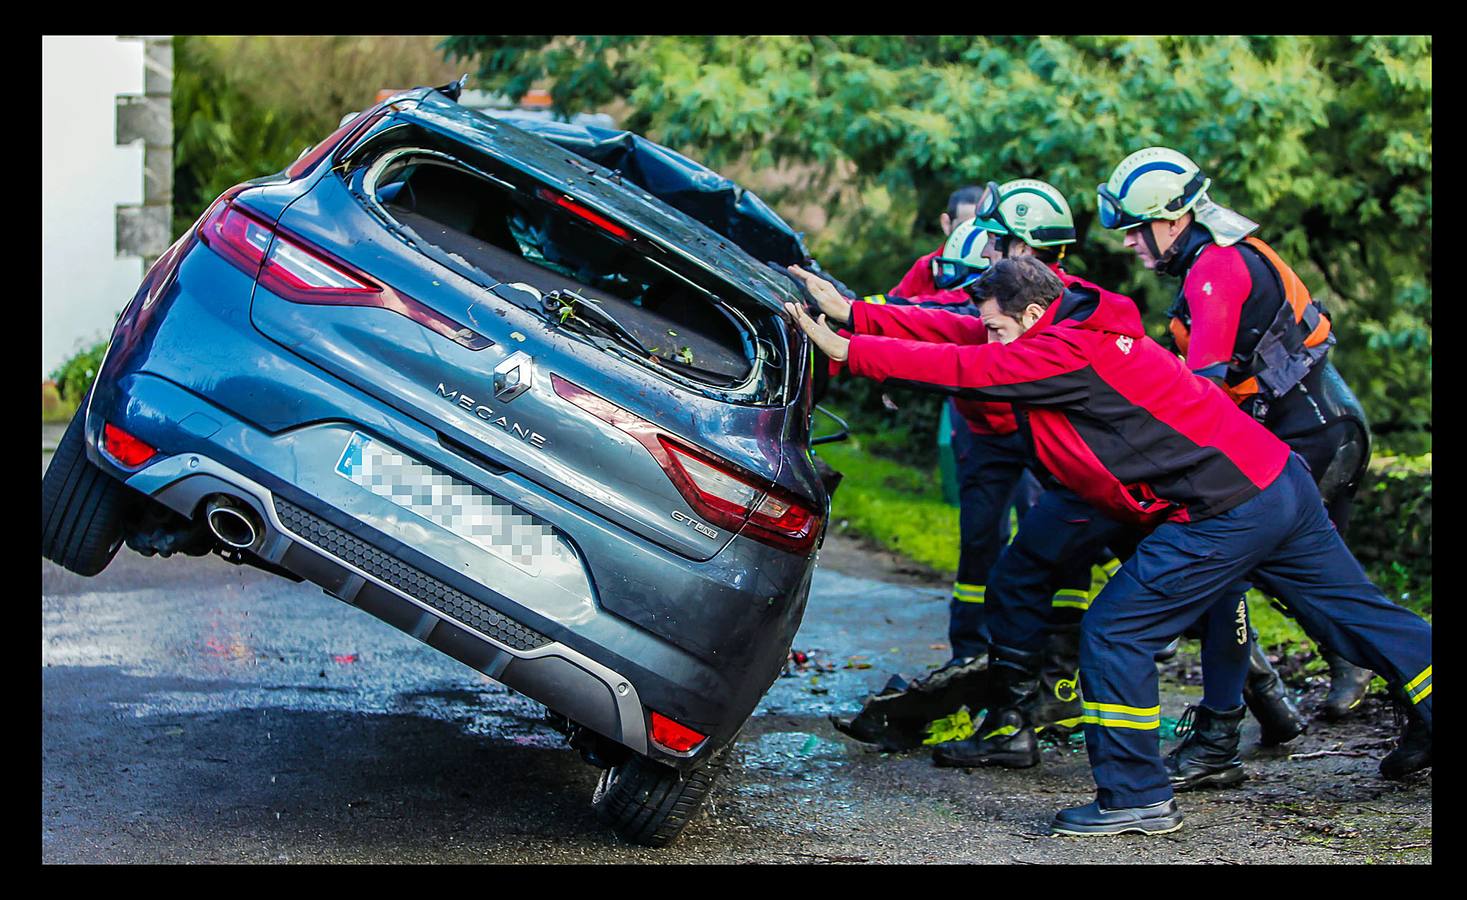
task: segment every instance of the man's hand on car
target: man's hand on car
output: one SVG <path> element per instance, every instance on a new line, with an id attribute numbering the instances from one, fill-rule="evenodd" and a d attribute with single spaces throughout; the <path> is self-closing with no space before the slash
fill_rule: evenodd
<path id="1" fill-rule="evenodd" d="M 795 265 L 787 266 L 790 273 L 804 282 L 806 288 L 815 299 L 821 311 L 832 320 L 840 324 L 849 324 L 851 317 L 851 301 L 842 295 L 830 282 Z"/>
<path id="2" fill-rule="evenodd" d="M 835 362 L 844 362 L 848 357 L 849 340 L 831 330 L 827 321 L 827 317 L 823 312 L 818 321 L 813 320 L 801 305 L 787 302 L 785 308 L 805 333 L 809 336 L 819 349 Z"/>

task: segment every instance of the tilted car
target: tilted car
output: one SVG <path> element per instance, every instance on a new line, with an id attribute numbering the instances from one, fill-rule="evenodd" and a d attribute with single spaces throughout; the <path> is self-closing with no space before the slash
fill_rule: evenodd
<path id="1" fill-rule="evenodd" d="M 90 395 L 63 438 L 43 482 L 43 555 L 79 574 L 100 573 L 124 542 L 143 554 L 211 553 L 312 583 L 543 704 L 587 760 L 605 769 L 593 800 L 599 815 L 627 839 L 656 846 L 671 841 L 701 805 L 728 746 L 780 671 L 803 612 L 830 502 L 809 454 L 813 386 L 808 343 L 783 315 L 782 303 L 802 297 L 791 281 L 726 238 L 623 177 L 538 136 L 455 104 L 459 84 L 402 92 L 353 118 L 283 172 L 231 188 L 153 266 L 119 320 Z"/>

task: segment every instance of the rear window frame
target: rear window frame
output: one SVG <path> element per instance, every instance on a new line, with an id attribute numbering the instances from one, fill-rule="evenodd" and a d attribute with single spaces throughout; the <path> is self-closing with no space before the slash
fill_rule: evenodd
<path id="1" fill-rule="evenodd" d="M 547 202 L 535 196 L 535 188 L 544 188 L 567 197 L 597 213 L 612 217 L 550 176 L 536 177 L 537 167 L 522 160 L 514 166 L 453 137 L 411 121 L 388 117 L 356 141 L 333 172 L 364 209 L 383 222 L 390 232 L 427 257 L 490 291 L 507 283 L 459 256 L 423 239 L 413 241 L 411 227 L 399 222 L 377 197 L 381 175 L 400 159 L 418 154 L 536 202 Z M 752 350 L 749 375 L 735 386 L 720 386 L 682 375 L 669 367 L 651 365 L 628 350 L 616 347 L 605 348 L 608 355 L 620 358 L 675 385 L 722 401 L 764 407 L 786 406 L 797 395 L 800 381 L 789 362 L 787 331 L 780 317 L 736 285 L 705 267 L 691 265 L 658 240 L 619 216 L 613 219 L 631 233 L 626 241 L 651 264 L 714 298 L 725 315 L 732 313 Z M 768 320 L 763 330 L 752 321 L 750 312 Z M 504 177 L 477 164 L 483 161 L 500 170 Z M 564 332 L 575 339 L 586 341 L 582 335 Z"/>

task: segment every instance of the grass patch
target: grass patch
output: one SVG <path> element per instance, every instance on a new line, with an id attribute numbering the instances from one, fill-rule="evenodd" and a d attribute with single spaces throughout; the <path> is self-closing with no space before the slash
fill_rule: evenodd
<path id="1" fill-rule="evenodd" d="M 870 454 L 868 437 L 854 434 L 848 441 L 819 447 L 819 455 L 845 476 L 832 500 L 832 523 L 843 531 L 868 537 L 896 552 L 945 573 L 955 573 L 958 560 L 958 509 L 942 501 L 939 475 L 935 467 L 925 471 Z"/>

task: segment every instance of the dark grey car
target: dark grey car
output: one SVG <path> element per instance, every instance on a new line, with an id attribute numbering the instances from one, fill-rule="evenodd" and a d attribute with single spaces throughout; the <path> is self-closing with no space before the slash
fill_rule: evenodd
<path id="1" fill-rule="evenodd" d="M 307 580 L 544 704 L 585 758 L 606 769 L 593 801 L 603 818 L 630 840 L 657 845 L 670 841 L 697 810 L 729 745 L 781 669 L 802 615 L 830 501 L 809 454 L 812 384 L 809 347 L 780 311 L 800 295 L 788 280 L 729 240 L 613 172 L 528 132 L 457 105 L 452 87 L 404 92 L 357 116 L 282 173 L 232 188 L 153 267 L 119 321 L 92 392 L 63 439 L 43 482 L 43 554 L 81 574 L 100 572 L 124 541 L 141 553 L 212 553 Z"/>

